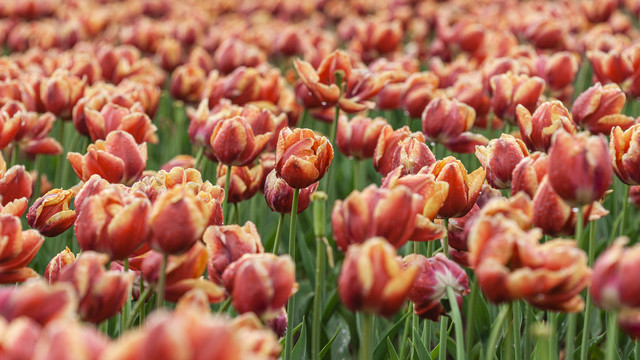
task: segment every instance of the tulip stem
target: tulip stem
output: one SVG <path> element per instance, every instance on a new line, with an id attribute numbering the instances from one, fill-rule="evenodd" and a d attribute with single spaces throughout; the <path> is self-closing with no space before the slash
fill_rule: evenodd
<path id="1" fill-rule="evenodd" d="M 340 108 L 336 104 L 335 109 L 334 119 L 331 125 L 330 132 L 330 138 L 329 138 L 331 146 L 334 146 L 336 136 L 338 120 L 340 112 Z M 333 167 L 329 165 L 329 168 L 323 183 L 321 190 L 328 194 L 330 194 L 328 190 L 330 185 L 332 181 Z"/>
<path id="2" fill-rule="evenodd" d="M 503 324 L 507 318 L 507 316 L 510 311 L 509 306 L 504 306 L 501 310 L 497 318 L 489 336 L 487 349 L 486 347 L 485 352 L 485 359 L 488 360 L 493 359 L 495 354 L 498 338 L 501 332 Z"/>
<path id="3" fill-rule="evenodd" d="M 39 197 L 40 197 L 41 182 L 41 178 L 42 156 L 44 155 L 38 154 L 37 154 L 35 158 L 34 169 L 36 173 L 36 178 L 34 184 L 34 190 L 32 198 L 34 199 L 33 201 Z"/>
<path id="4" fill-rule="evenodd" d="M 374 315 L 367 313 L 362 313 L 362 340 L 360 350 L 360 360 L 369 360 L 373 359 L 373 346 L 374 348 L 373 339 L 373 325 Z"/>
<path id="5" fill-rule="evenodd" d="M 548 358 L 551 360 L 558 359 L 558 353 L 557 349 L 558 345 L 558 341 L 556 337 L 558 332 L 558 314 L 551 311 L 547 312 L 548 321 L 550 329 L 550 334 L 549 351 Z"/>
<path id="6" fill-rule="evenodd" d="M 446 360 L 447 358 L 447 338 L 448 318 L 441 315 L 440 319 L 440 323 L 439 346 L 439 354 L 438 359 L 441 360 Z"/>
<path id="7" fill-rule="evenodd" d="M 607 338 L 605 356 L 605 360 L 611 360 L 618 359 L 617 350 L 617 333 L 618 329 L 617 322 L 617 311 L 612 311 L 607 314 L 607 330 L 606 332 Z"/>
<path id="8" fill-rule="evenodd" d="M 456 296 L 452 287 L 448 286 L 446 288 L 448 298 L 451 309 L 451 316 L 453 320 L 455 326 L 456 346 L 456 359 L 466 359 L 464 347 L 463 331 L 463 327 L 461 315 Z M 516 341 L 516 346 L 518 343 Z"/>
<path id="9" fill-rule="evenodd" d="M 444 255 L 448 258 L 449 257 L 449 253 L 448 234 L 448 225 L 449 221 L 448 217 L 443 219 L 445 231 L 447 232 L 447 234 L 443 239 L 442 243 L 443 247 L 443 251 Z"/>
<path id="10" fill-rule="evenodd" d="M 168 260 L 168 254 L 164 253 L 163 256 L 159 277 L 157 289 L 156 300 L 156 308 L 163 307 L 166 276 L 166 271 Z"/>
<path id="11" fill-rule="evenodd" d="M 285 349 L 284 360 L 290 360 L 292 355 L 293 339 L 292 332 L 294 327 L 295 309 L 295 296 L 291 296 L 288 300 L 287 309 L 288 318 L 285 345 Z M 295 236 L 298 202 L 300 189 L 295 188 L 294 192 L 291 213 L 289 239 L 289 254 L 295 265 Z"/>
<path id="12" fill-rule="evenodd" d="M 466 351 L 470 353 L 474 344 L 473 342 L 475 335 L 474 330 L 475 324 L 474 326 L 475 309 L 477 301 L 477 294 L 478 290 L 477 285 L 477 281 L 475 277 L 475 273 L 472 273 L 472 278 L 470 279 L 471 287 L 469 295 L 469 304 L 467 318 L 467 323 L 468 325 L 466 329 L 465 339 L 466 343 Z"/>
<path id="13" fill-rule="evenodd" d="M 517 300 L 512 303 L 512 324 L 513 336 L 515 352 L 515 360 L 522 360 L 521 333 L 521 328 L 520 323 L 522 314 L 521 313 L 521 309 L 520 304 L 518 300 Z"/>
<path id="14" fill-rule="evenodd" d="M 585 315 L 584 313 L 583 329 L 581 345 L 580 358 L 582 360 L 587 360 L 588 352 L 588 343 L 590 332 L 591 313 L 592 309 L 590 296 L 586 296 Z M 594 249 L 595 245 L 595 221 L 591 221 L 589 225 L 589 236 L 588 253 L 589 265 L 592 266 L 594 259 L 595 253 Z"/>
<path id="15" fill-rule="evenodd" d="M 625 193 L 625 197 L 623 199 L 622 218 L 620 224 L 620 236 L 624 236 L 625 234 L 625 229 L 626 217 L 628 209 L 629 200 L 630 186 L 625 184 L 624 186 L 626 187 Z"/>
<path id="16" fill-rule="evenodd" d="M 202 161 L 205 148 L 204 146 L 201 146 L 197 153 L 195 160 L 194 166 L 196 170 L 200 171 L 202 174 L 202 170 L 200 168 L 200 166 Z"/>
<path id="17" fill-rule="evenodd" d="M 234 213 L 234 224 L 239 224 L 240 222 L 239 210 L 238 203 L 233 203 Z"/>
<path id="18" fill-rule="evenodd" d="M 230 217 L 228 213 L 228 203 L 229 203 L 228 199 L 230 192 L 229 190 L 232 167 L 230 164 L 228 167 L 227 165 L 227 171 L 225 179 L 225 186 L 224 188 L 225 192 L 225 196 L 223 202 L 223 221 L 227 226 L 230 220 Z M 221 163 L 219 166 L 223 166 Z"/>
<path id="19" fill-rule="evenodd" d="M 135 318 L 139 311 L 141 319 L 143 316 L 143 312 L 140 312 L 141 308 L 145 305 L 147 297 L 149 296 L 151 292 L 151 287 L 144 289 L 135 305 L 134 306 L 130 314 L 131 315 L 127 317 L 126 325 L 125 323 L 125 328 L 128 329 L 132 326 Z"/>
<path id="20" fill-rule="evenodd" d="M 566 336 L 565 341 L 565 354 L 568 359 L 572 359 L 574 350 L 576 328 L 577 324 L 577 314 L 568 314 L 568 323 Z M 581 205 L 578 209 L 576 221 L 575 235 L 576 241 L 579 247 L 584 249 L 584 245 L 582 239 L 584 215 L 583 207 Z"/>
<path id="21" fill-rule="evenodd" d="M 323 295 L 325 287 L 326 250 L 324 242 L 325 231 L 326 195 L 320 192 L 312 195 L 314 224 L 314 229 L 316 240 L 316 258 L 315 281 L 315 288 L 313 300 L 313 314 L 311 360 L 320 360 L 321 345 L 322 325 L 321 309 L 323 301 Z"/>
<path id="22" fill-rule="evenodd" d="M 129 290 L 127 296 L 127 300 L 122 310 L 120 328 L 120 334 L 124 333 L 125 329 L 128 328 L 126 325 L 127 324 L 131 308 L 131 290 Z M 123 261 L 123 273 L 127 274 L 129 270 L 129 259 L 125 258 Z"/>
<path id="23" fill-rule="evenodd" d="M 357 159 L 353 159 L 352 162 L 353 173 L 352 171 L 353 179 L 353 190 L 359 190 L 360 186 L 359 187 L 360 181 L 360 165 L 361 161 Z"/>
<path id="24" fill-rule="evenodd" d="M 275 237 L 273 246 L 272 251 L 272 253 L 277 255 L 279 250 L 280 240 L 281 233 L 284 221 L 285 216 L 286 214 L 281 212 L 278 222 Z"/>

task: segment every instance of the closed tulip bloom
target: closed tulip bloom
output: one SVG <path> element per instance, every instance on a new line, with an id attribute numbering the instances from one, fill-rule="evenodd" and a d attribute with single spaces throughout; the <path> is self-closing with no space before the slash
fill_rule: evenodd
<path id="1" fill-rule="evenodd" d="M 39 91 L 42 103 L 45 109 L 59 117 L 70 119 L 71 113 L 74 106 L 82 96 L 87 82 L 86 78 L 81 79 L 72 75 L 65 70 L 58 69 L 49 77 L 41 82 Z"/>
<path id="2" fill-rule="evenodd" d="M 34 258 L 44 242 L 44 238 L 36 230 L 28 230 L 22 231 L 20 218 L 12 215 L 0 215 L 0 236 L 4 239 L 1 247 L 0 245 L 0 284 L 23 282 L 30 278 L 39 277 L 35 271 L 27 266 Z"/>
<path id="3" fill-rule="evenodd" d="M 431 72 L 421 72 L 412 74 L 405 80 L 403 89 L 401 95 L 401 104 L 403 109 L 413 118 L 420 118 L 425 109 L 429 103 L 436 95 L 436 90 L 440 84 L 438 76 Z"/>
<path id="4" fill-rule="evenodd" d="M 78 300 L 71 285 L 63 283 L 57 283 L 50 285 L 44 281 L 39 280 L 28 282 L 24 284 L 17 286 L 4 287 L 0 288 L 0 316 L 10 322 L 21 317 L 29 318 L 42 326 L 59 319 L 68 320 L 75 317 L 78 304 Z"/>
<path id="5" fill-rule="evenodd" d="M 469 174 L 463 164 L 458 160 L 450 156 L 438 161 L 429 168 L 429 172 L 435 176 L 437 181 L 446 181 L 449 185 L 449 192 L 446 200 L 438 212 L 438 217 L 445 218 L 460 217 L 465 215 L 473 206 L 477 199 L 485 179 L 486 172 L 483 168 L 479 168 Z"/>
<path id="6" fill-rule="evenodd" d="M 523 105 L 527 110 L 532 111 L 537 107 L 539 97 L 544 93 L 545 84 L 544 80 L 536 76 L 532 77 L 523 74 L 519 76 L 509 72 L 491 77 L 490 81 L 493 95 L 492 100 L 492 108 L 496 116 L 501 119 L 512 122 L 515 121 L 516 111 L 516 106 L 519 104 Z"/>
<path id="7" fill-rule="evenodd" d="M 247 221 L 244 226 L 235 225 L 215 226 L 208 227 L 203 236 L 203 241 L 206 245 L 209 256 L 208 265 L 208 270 L 209 278 L 213 281 L 220 284 L 222 283 L 222 275 L 225 269 L 232 263 L 239 259 L 245 254 L 263 253 L 264 250 L 260 236 L 253 222 Z"/>
<path id="8" fill-rule="evenodd" d="M 175 156 L 167 162 L 160 167 L 160 170 L 163 170 L 167 172 L 171 171 L 175 167 L 179 167 L 184 169 L 195 168 L 195 159 L 193 156 L 185 154 Z"/>
<path id="9" fill-rule="evenodd" d="M 408 299 L 414 303 L 414 312 L 419 316 L 436 322 L 440 320 L 440 315 L 446 315 L 447 312 L 441 302 L 447 293 L 447 287 L 453 288 L 458 306 L 462 306 L 462 296 L 467 295 L 470 291 L 468 278 L 466 273 L 461 267 L 441 253 L 439 253 L 430 258 L 417 254 L 411 254 L 403 258 L 402 262 L 403 267 L 416 266 L 419 270 L 408 294 Z"/>
<path id="10" fill-rule="evenodd" d="M 72 226 L 76 218 L 76 214 L 74 210 L 69 210 L 69 205 L 74 194 L 73 190 L 53 189 L 43 196 L 37 199 L 31 207 L 27 215 L 27 221 L 30 226 L 38 231 L 45 236 L 54 237 L 65 231 Z"/>
<path id="11" fill-rule="evenodd" d="M 52 258 L 45 269 L 44 274 L 44 278 L 50 285 L 57 281 L 60 273 L 63 269 L 74 262 L 76 258 L 74 254 L 70 250 L 67 246 L 65 249 Z"/>
<path id="12" fill-rule="evenodd" d="M 400 141 L 395 148 L 391 162 L 391 167 L 394 169 L 401 167 L 402 171 L 402 175 L 415 174 L 425 167 L 432 165 L 436 160 L 434 155 L 426 144 L 418 139 L 413 137 L 409 137 Z"/>
<path id="13" fill-rule="evenodd" d="M 26 198 L 30 198 L 33 190 L 33 182 L 32 178 L 23 165 L 15 165 L 7 170 L 5 161 L 0 156 L 0 198 L 2 206 L 5 206 L 17 199 Z"/>
<path id="14" fill-rule="evenodd" d="M 106 140 L 97 140 L 94 144 L 90 144 L 85 155 L 73 152 L 68 152 L 67 157 L 70 162 L 75 173 L 83 181 L 88 181 L 92 174 L 97 174 L 111 183 L 120 183 L 129 185 L 136 181 L 141 175 L 146 166 L 147 158 L 147 150 L 146 143 L 138 145 L 132 135 L 121 130 L 117 130 L 110 133 L 106 136 Z"/>
<path id="15" fill-rule="evenodd" d="M 598 82 L 579 95 L 574 102 L 571 111 L 575 122 L 592 133 L 608 135 L 614 127 L 618 126 L 625 130 L 636 123 L 634 118 L 620 113 L 624 106 L 627 97 L 617 84 L 608 84 L 603 86 Z"/>
<path id="16" fill-rule="evenodd" d="M 154 144 L 158 142 L 157 130 L 156 126 L 152 124 L 150 117 L 145 113 L 141 104 L 137 102 L 130 108 L 125 107 L 109 102 L 102 107 L 100 111 L 89 108 L 85 109 L 85 121 L 90 136 L 94 142 L 98 140 L 104 140 L 109 133 L 118 130 L 122 130 L 132 135 L 137 143 L 140 144 L 147 142 Z"/>
<path id="17" fill-rule="evenodd" d="M 470 267 L 467 240 L 469 234 L 469 230 L 480 209 L 476 203 L 473 208 L 465 215 L 459 218 L 452 218 L 448 220 L 447 237 L 449 248 L 449 257 L 458 264 L 465 267 Z"/>
<path id="18" fill-rule="evenodd" d="M 84 324 L 77 320 L 73 321 L 58 319 L 47 324 L 41 331 L 38 337 L 38 341 L 33 348 L 33 360 L 58 359 L 68 359 L 71 352 L 75 358 L 81 360 L 97 360 L 106 349 L 110 343 L 109 338 L 103 334 L 94 326 Z"/>
<path id="19" fill-rule="evenodd" d="M 208 254 L 206 247 L 202 243 L 197 242 L 185 253 L 178 255 L 170 255 L 167 262 L 165 290 L 164 297 L 169 301 L 176 302 L 185 294 L 192 290 L 196 289 L 202 291 L 206 297 L 208 303 L 216 303 L 222 301 L 225 297 L 225 292 L 223 287 L 215 283 L 204 278 L 203 275 L 207 268 Z M 156 251 L 151 251 L 142 259 L 141 268 L 143 278 L 154 287 L 158 285 L 159 278 L 163 259 L 163 255 Z"/>
<path id="20" fill-rule="evenodd" d="M 385 125 L 382 129 L 375 148 L 373 156 L 373 165 L 377 172 L 386 177 L 386 175 L 400 165 L 401 150 L 396 151 L 403 140 L 413 138 L 419 142 L 424 143 L 425 141 L 423 134 L 419 132 L 412 133 L 407 125 L 394 131 L 391 125 Z M 430 157 L 425 149 L 424 153 L 429 157 L 428 162 L 435 159 L 435 158 L 429 149 Z M 397 154 L 397 162 L 393 161 Z M 404 155 L 408 155 L 405 148 Z"/>
<path id="21" fill-rule="evenodd" d="M 552 136 L 557 130 L 562 129 L 567 132 L 572 133 L 576 133 L 576 127 L 572 120 L 571 112 L 558 100 L 552 100 L 541 104 L 532 115 L 524 106 L 520 105 L 516 106 L 516 116 L 522 140 L 530 150 L 546 152 L 551 145 Z"/>
<path id="22" fill-rule="evenodd" d="M 469 131 L 474 124 L 476 116 L 475 111 L 473 108 L 456 100 L 450 100 L 442 96 L 431 101 L 422 114 L 422 130 L 428 142 L 442 143 L 448 150 L 463 153 L 469 153 L 473 151 L 477 145 L 486 145 L 488 141 L 485 137 L 479 134 L 474 134 Z"/>
<path id="23" fill-rule="evenodd" d="M 607 52 L 599 50 L 594 51 L 587 51 L 586 55 L 593 69 L 595 76 L 600 83 L 612 83 L 621 84 L 627 80 L 633 73 L 633 64 L 626 52 L 615 50 L 611 50 Z"/>
<path id="24" fill-rule="evenodd" d="M 346 255 L 338 280 L 338 293 L 342 303 L 350 310 L 371 313 L 386 317 L 390 317 L 400 309 L 408 294 L 419 270 L 417 266 L 409 266 L 403 269 L 394 248 L 381 237 L 368 239 L 365 243 L 351 246 Z"/>
<path id="25" fill-rule="evenodd" d="M 636 245 L 628 247 L 624 247 L 628 242 L 628 238 L 618 238 L 611 246 L 596 259 L 593 269 L 593 280 L 590 290 L 590 294 L 597 306 L 607 311 L 616 311 L 626 308 L 636 308 L 640 307 L 640 300 L 635 294 L 639 291 L 636 279 L 636 269 L 639 264 L 640 246 Z"/>
<path id="26" fill-rule="evenodd" d="M 255 135 L 251 127 L 247 122 L 245 118 L 240 116 L 236 116 L 232 118 L 218 122 L 211 135 L 210 142 L 213 152 L 217 159 L 222 163 L 227 165 L 242 166 L 252 163 L 259 154 L 264 149 L 271 138 L 272 134 L 271 132 Z"/>
<path id="27" fill-rule="evenodd" d="M 179 100 L 189 103 L 195 103 L 200 100 L 202 91 L 206 77 L 205 71 L 198 65 L 188 63 L 177 67 L 172 73 L 171 83 L 169 88 L 172 97 Z"/>
<path id="28" fill-rule="evenodd" d="M 103 270 L 108 261 L 108 256 L 90 251 L 85 251 L 78 257 L 74 263 L 64 268 L 58 277 L 57 281 L 70 283 L 74 288 L 79 299 L 78 312 L 83 320 L 97 324 L 118 313 L 126 301 L 131 290 L 134 274 Z"/>
<path id="29" fill-rule="evenodd" d="M 226 174 L 229 168 L 223 164 L 219 164 L 217 172 L 217 185 L 223 188 L 227 197 L 229 202 L 233 203 L 237 203 L 252 197 L 260 190 L 260 182 L 262 179 L 262 166 L 258 164 L 254 166 L 249 165 L 245 166 L 236 166 L 232 167 L 230 180 L 229 189 L 224 189 Z"/>
<path id="30" fill-rule="evenodd" d="M 256 67 L 265 60 L 265 54 L 257 47 L 251 44 L 246 43 L 241 39 L 234 36 L 223 41 L 216 50 L 214 54 L 214 60 L 217 68 L 223 73 L 227 74 L 242 66 L 252 67 Z"/>
<path id="31" fill-rule="evenodd" d="M 621 181 L 628 185 L 640 185 L 640 124 L 637 124 L 624 131 L 619 127 L 612 128 L 609 147 L 610 147 L 610 154 L 613 160 L 613 169 L 615 173 Z"/>
<path id="32" fill-rule="evenodd" d="M 549 167 L 548 176 L 552 187 L 570 206 L 579 206 L 588 204 L 601 198 L 611 185 L 613 169 L 611 159 L 607 147 L 606 139 L 602 136 L 591 136 L 587 133 L 583 132 L 576 135 L 572 135 L 563 131 L 559 131 L 554 136 L 552 145 L 549 151 Z"/>
<path id="33" fill-rule="evenodd" d="M 274 169 L 266 176 L 264 187 L 264 193 L 267 204 L 271 210 L 283 214 L 290 214 L 292 209 L 293 197 L 295 189 L 288 185 L 286 181 L 278 176 L 276 170 Z M 300 189 L 298 203 L 297 212 L 300 213 L 309 207 L 311 194 L 315 192 L 319 183 L 317 182 L 304 188 Z"/>
<path id="34" fill-rule="evenodd" d="M 287 303 L 288 299 L 297 291 L 297 285 L 295 281 L 295 264 L 288 255 L 277 256 L 269 253 L 262 254 L 245 254 L 239 260 L 234 262 L 224 271 L 222 278 L 226 288 L 231 295 L 234 308 L 241 314 L 248 312 L 252 312 L 261 317 L 267 319 L 274 318 Z"/>
<path id="35" fill-rule="evenodd" d="M 580 58 L 577 54 L 566 51 L 552 53 L 554 54 L 550 56 L 539 56 L 536 62 L 537 72 L 538 76 L 542 77 L 551 90 L 556 91 L 561 91 L 568 87 L 573 91 L 572 86 L 578 71 L 580 63 Z"/>
<path id="36" fill-rule="evenodd" d="M 493 187 L 497 189 L 507 189 L 511 184 L 511 176 L 514 169 L 521 160 L 529 155 L 526 145 L 520 140 L 509 134 L 502 134 L 499 139 L 492 139 L 487 146 L 480 146 L 476 147 L 476 155 L 486 172 L 486 178 L 488 183 Z"/>
<path id="37" fill-rule="evenodd" d="M 341 116 L 339 119 L 336 136 L 336 144 L 339 150 L 346 156 L 360 160 L 370 158 L 373 156 L 379 136 L 383 127 L 388 123 L 383 118 L 379 117 L 373 119 L 366 117 L 357 115 L 350 120 L 345 116 Z"/>
<path id="38" fill-rule="evenodd" d="M 298 129 L 292 130 L 287 127 L 280 132 L 276 151 L 276 162 L 275 169 L 278 175 L 288 183 L 291 187 L 299 189 L 305 188 L 318 181 L 326 174 L 333 158 L 333 148 L 326 137 L 317 135 L 310 129 Z"/>
<path id="39" fill-rule="evenodd" d="M 91 250 L 107 254 L 111 260 L 121 260 L 131 256 L 146 242 L 148 231 L 147 222 L 152 204 L 142 192 L 134 191 L 128 192 L 117 187 L 111 187 L 89 197 L 82 202 L 82 208 L 75 223 L 75 232 L 79 246 L 84 250 Z"/>
<path id="40" fill-rule="evenodd" d="M 524 157 L 515 167 L 512 173 L 511 190 L 511 194 L 514 195 L 521 191 L 527 194 L 531 198 L 533 198 L 543 178 L 547 175 L 548 169 L 548 155 L 541 152 L 535 152 L 530 154 L 530 156 Z"/>
<path id="41" fill-rule="evenodd" d="M 421 213 L 425 204 L 422 197 L 413 193 L 406 186 L 398 186 L 391 189 L 379 189 L 374 185 L 370 185 L 362 191 L 353 191 L 344 201 L 336 200 L 331 217 L 334 238 L 339 249 L 345 251 L 354 244 L 360 244 L 372 237 L 379 236 L 384 237 L 389 243 L 397 248 L 402 247 L 410 238 L 414 231 L 417 215 Z M 400 222 L 404 226 L 397 226 Z"/>

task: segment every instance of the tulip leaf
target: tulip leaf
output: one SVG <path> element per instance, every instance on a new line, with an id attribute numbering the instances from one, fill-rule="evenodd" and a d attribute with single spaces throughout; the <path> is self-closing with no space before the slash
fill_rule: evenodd
<path id="1" fill-rule="evenodd" d="M 339 303 L 339 301 L 337 289 L 333 289 L 335 290 L 332 290 L 331 295 L 329 298 L 325 307 L 322 314 L 322 321 L 323 323 L 327 321 L 335 311 L 336 308 Z"/>
<path id="2" fill-rule="evenodd" d="M 301 325 L 300 335 L 298 339 L 299 339 L 295 344 L 292 351 L 292 359 L 308 359 L 306 352 L 307 347 L 306 342 L 307 344 L 306 325 L 306 319 L 304 316 Z"/>
<path id="3" fill-rule="evenodd" d="M 315 287 L 315 260 L 309 249 L 306 239 L 304 235 L 299 226 L 296 241 L 298 249 L 301 256 L 303 268 L 307 278 L 309 281 L 312 289 L 316 288 Z"/>
<path id="4" fill-rule="evenodd" d="M 389 354 L 389 359 L 394 360 L 399 360 L 399 357 L 389 337 L 387 337 L 386 340 L 387 345 Z"/>
<path id="5" fill-rule="evenodd" d="M 407 312 L 397 320 L 397 321 L 386 327 L 380 336 L 381 339 L 388 337 L 394 337 L 397 333 L 403 324 L 405 319 L 411 312 Z M 382 359 L 386 351 L 386 345 L 383 341 L 377 344 L 374 350 L 374 359 Z"/>
<path id="6" fill-rule="evenodd" d="M 422 342 L 418 341 L 414 343 L 412 339 L 408 339 L 410 346 L 416 349 L 416 351 L 419 360 L 426 360 L 432 359 L 434 358 L 429 355 L 429 353 Z M 432 353 L 437 351 L 438 347 L 437 345 L 436 347 Z"/>
<path id="7" fill-rule="evenodd" d="M 322 349 L 319 354 L 319 359 L 323 359 L 331 348 L 332 345 L 334 341 L 339 333 L 341 328 L 341 324 L 338 324 L 338 326 L 334 334 L 331 338 L 325 345 Z"/>
<path id="8" fill-rule="evenodd" d="M 295 327 L 292 331 L 292 336 L 295 337 L 298 332 L 299 332 L 303 325 L 303 323 L 301 323 Z M 285 343 L 285 337 L 283 337 L 280 341 L 280 345 L 284 347 Z"/>

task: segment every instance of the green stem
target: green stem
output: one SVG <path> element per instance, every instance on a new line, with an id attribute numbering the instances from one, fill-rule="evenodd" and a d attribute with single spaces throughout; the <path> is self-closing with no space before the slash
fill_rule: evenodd
<path id="1" fill-rule="evenodd" d="M 455 326 L 456 344 L 456 359 L 466 359 L 464 347 L 463 329 L 463 325 L 460 311 L 453 288 L 447 285 L 446 289 L 451 309 L 451 315 Z"/>
<path id="2" fill-rule="evenodd" d="M 196 169 L 202 173 L 202 171 L 200 168 L 201 163 L 203 158 L 205 147 L 203 146 L 201 146 L 197 153 L 195 160 L 194 166 L 195 168 Z"/>
<path id="3" fill-rule="evenodd" d="M 325 275 L 326 251 L 323 240 L 325 235 L 324 231 L 325 217 L 326 196 L 321 195 L 317 197 L 313 197 L 314 223 L 314 230 L 316 238 L 316 259 L 315 282 L 315 288 L 313 302 L 312 346 L 311 351 L 311 356 L 312 360 L 320 360 L 322 321 L 321 315 L 322 311 L 323 296 L 325 285 Z"/>
<path id="4" fill-rule="evenodd" d="M 337 129 L 337 125 L 340 112 L 340 108 L 337 104 L 335 107 L 335 113 L 333 123 L 331 124 L 330 135 L 329 140 L 332 146 L 334 146 Z M 326 177 L 323 181 L 321 185 L 321 190 L 328 194 L 329 194 L 329 187 L 332 181 L 333 169 L 336 166 L 329 166 L 328 173 L 327 171 Z"/>
<path id="5" fill-rule="evenodd" d="M 371 360 L 373 357 L 373 350 L 374 346 L 373 339 L 373 323 L 374 315 L 367 313 L 362 313 L 362 337 L 360 352 L 360 360 Z"/>
<path id="6" fill-rule="evenodd" d="M 125 329 L 128 328 L 126 325 L 129 315 L 131 308 L 131 291 L 130 289 L 127 295 L 127 300 L 122 310 L 120 333 L 120 334 L 124 333 Z M 123 271 L 126 275 L 127 274 L 129 270 L 129 260 L 130 259 L 126 258 L 123 260 L 123 264 L 124 268 Z"/>
<path id="7" fill-rule="evenodd" d="M 151 293 L 151 288 L 146 288 L 141 294 L 138 300 L 134 306 L 130 314 L 127 319 L 125 326 L 126 329 L 131 328 L 131 327 L 138 312 L 140 312 L 140 316 L 142 319 L 144 311 L 140 311 L 145 304 L 147 298 Z"/>
<path id="8" fill-rule="evenodd" d="M 558 354 L 557 347 L 557 337 L 556 339 L 557 333 L 558 323 L 557 319 L 558 315 L 554 312 L 548 311 L 547 315 L 551 334 L 549 338 L 550 339 L 549 344 L 548 351 L 549 349 L 548 359 L 552 360 L 556 359 Z"/>
<path id="9" fill-rule="evenodd" d="M 574 348 L 576 331 L 577 323 L 577 314 L 572 313 L 567 315 L 568 321 L 567 330 L 565 340 L 565 352 L 567 359 L 573 359 Z M 581 205 L 578 209 L 576 222 L 575 237 L 577 243 L 580 248 L 585 248 L 582 240 L 583 236 L 582 236 L 584 216 L 583 208 Z"/>
<path id="10" fill-rule="evenodd" d="M 439 346 L 439 354 L 438 359 L 441 360 L 446 360 L 447 358 L 447 338 L 448 318 L 446 317 L 441 317 L 440 319 L 440 323 Z"/>
<path id="11" fill-rule="evenodd" d="M 279 250 L 281 232 L 283 225 L 284 219 L 286 214 L 281 212 L 277 226 L 275 238 L 272 250 L 272 254 L 273 253 L 277 255 Z"/>
<path id="12" fill-rule="evenodd" d="M 508 313 L 510 312 L 509 306 L 504 306 L 500 312 L 493 328 L 492 328 L 489 336 L 487 348 L 485 350 L 485 360 L 489 360 L 494 359 L 499 335 L 502 331 L 502 327 L 507 318 Z"/>
<path id="13" fill-rule="evenodd" d="M 591 300 L 591 296 L 586 296 L 585 315 L 584 313 L 582 340 L 581 338 L 581 343 L 580 360 L 587 360 L 588 356 L 588 344 L 590 332 L 591 316 L 592 309 Z M 588 258 L 590 267 L 593 263 L 595 255 L 594 246 L 595 248 L 595 221 L 591 221 L 589 225 L 589 231 Z"/>
<path id="14" fill-rule="evenodd" d="M 240 220 L 239 212 L 239 208 L 238 203 L 233 203 L 234 211 L 234 224 L 240 224 L 239 218 Z"/>
<path id="15" fill-rule="evenodd" d="M 168 260 L 168 254 L 164 253 L 163 256 L 161 268 L 159 276 L 157 291 L 156 300 L 156 308 L 160 308 L 163 307 L 166 276 L 166 271 Z"/>
<path id="16" fill-rule="evenodd" d="M 230 192 L 229 190 L 230 182 L 232 167 L 230 164 L 228 167 L 227 165 L 227 171 L 225 179 L 225 185 L 224 189 L 225 191 L 225 196 L 223 202 L 223 212 L 224 224 L 228 224 L 229 220 L 230 222 L 230 217 L 227 210 L 228 210 L 228 203 L 229 203 L 228 199 Z M 223 166 L 225 165 L 219 164 L 219 166 Z"/>
<path id="17" fill-rule="evenodd" d="M 449 256 L 449 252 L 448 235 L 444 237 L 442 242 L 443 246 L 443 251 L 444 255 L 448 258 Z M 449 220 L 448 218 L 444 218 L 444 225 L 445 231 L 449 232 L 448 231 L 448 224 Z"/>
<path id="18" fill-rule="evenodd" d="M 301 114 L 299 123 L 298 127 L 300 128 L 304 128 L 305 121 L 307 118 L 308 112 L 307 108 L 303 108 L 303 110 Z"/>
<path id="19" fill-rule="evenodd" d="M 399 358 L 401 359 L 405 359 L 405 357 L 407 346 L 406 346 L 409 333 L 409 327 L 411 323 L 411 317 L 407 316 L 405 320 L 405 324 L 403 333 L 403 337 L 401 339 L 400 351 Z M 413 330 L 411 330 L 411 336 L 412 340 L 417 338 L 412 334 L 414 334 Z M 412 311 L 412 307 L 408 306 L 407 310 L 410 314 Z"/>
<path id="20" fill-rule="evenodd" d="M 626 217 L 628 209 L 629 200 L 630 186 L 629 186 L 625 184 L 624 186 L 626 187 L 625 193 L 625 197 L 623 199 L 622 217 L 620 225 L 620 236 L 626 235 L 625 234 L 625 229 Z"/>
<path id="21" fill-rule="evenodd" d="M 515 354 L 515 360 L 522 360 L 521 333 L 520 323 L 521 317 L 521 310 L 519 301 L 515 301 L 512 305 L 512 327 L 514 344 Z"/>
<path id="22" fill-rule="evenodd" d="M 475 272 L 473 272 L 471 280 L 471 287 L 469 297 L 470 304 L 469 302 L 468 312 L 466 332 L 465 337 L 466 345 L 466 349 L 467 353 L 470 353 L 474 344 L 473 342 L 475 335 L 474 329 L 475 325 L 474 321 L 475 313 L 475 309 L 477 302 L 478 289 L 477 285 L 477 281 L 475 278 Z"/>
<path id="23" fill-rule="evenodd" d="M 617 312 L 612 311 L 607 314 L 607 329 L 606 333 L 607 337 L 605 357 L 606 360 L 611 360 L 618 359 L 617 348 L 617 333 L 618 329 L 617 322 Z"/>
<path id="24" fill-rule="evenodd" d="M 290 360 L 293 344 L 292 345 L 293 338 L 292 334 L 295 317 L 295 296 L 291 296 L 288 301 L 287 309 L 287 313 L 289 317 L 287 325 L 284 360 Z M 300 189 L 295 188 L 294 193 L 291 212 L 289 239 L 289 254 L 295 264 L 295 232 L 299 193 Z"/>
<path id="25" fill-rule="evenodd" d="M 352 162 L 353 174 L 352 172 L 353 185 L 352 190 L 359 190 L 360 186 L 359 187 L 360 179 L 359 181 L 360 175 L 360 165 L 361 161 L 357 159 L 353 159 Z"/>
<path id="26" fill-rule="evenodd" d="M 144 279 L 141 271 L 139 279 L 139 281 L 140 290 L 141 294 L 138 300 L 143 300 L 142 301 L 139 318 L 139 324 L 142 325 L 146 316 L 146 299 L 151 293 L 151 287 L 145 288 Z M 131 312 L 135 315 L 136 312 Z M 145 294 L 146 292 L 146 296 L 142 296 Z M 131 327 L 131 325 L 128 326 Z"/>

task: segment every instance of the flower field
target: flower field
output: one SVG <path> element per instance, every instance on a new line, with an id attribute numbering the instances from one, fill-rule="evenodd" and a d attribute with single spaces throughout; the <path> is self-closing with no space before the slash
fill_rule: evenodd
<path id="1" fill-rule="evenodd" d="M 528 1 L 504 0 L 304 0 L 0 0 L 0 360 L 75 360 L 306 359 L 417 360 L 640 359 L 640 249 L 640 0 Z"/>

